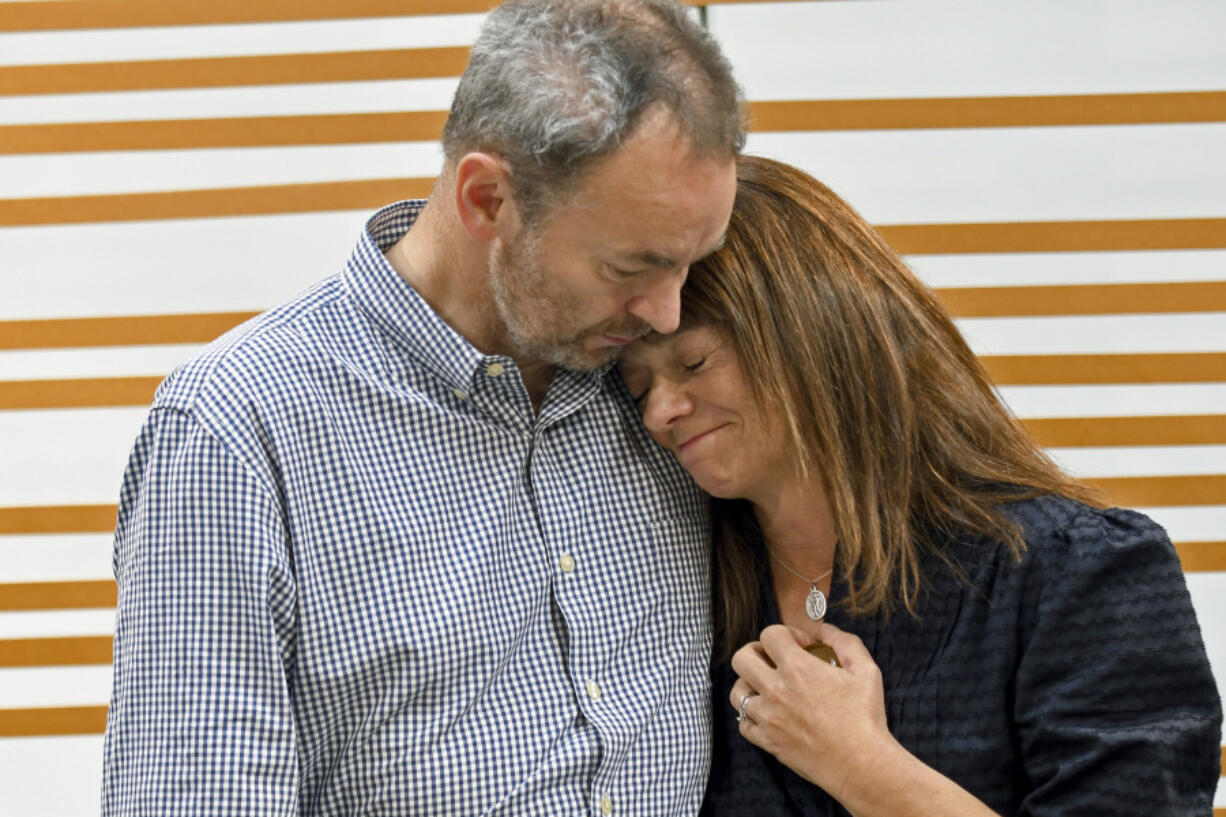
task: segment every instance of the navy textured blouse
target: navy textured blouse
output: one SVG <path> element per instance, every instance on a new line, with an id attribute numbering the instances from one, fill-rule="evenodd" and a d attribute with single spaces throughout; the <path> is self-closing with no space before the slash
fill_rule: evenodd
<path id="1" fill-rule="evenodd" d="M 1064 498 L 1045 497 L 1013 504 L 1011 511 L 1023 527 L 1028 548 L 1019 563 L 1004 544 L 955 544 L 950 547 L 971 581 L 962 583 L 934 557 L 925 566 L 928 586 L 918 605 L 919 621 L 907 614 L 849 619 L 837 603 L 846 590 L 836 576 L 827 621 L 860 636 L 882 670 L 889 729 L 909 751 L 1004 815 L 1146 815 L 1209 815 L 1219 775 L 1221 706 L 1178 559 L 1163 530 L 1145 516 L 1123 509 L 1098 510 Z M 845 815 L 840 804 L 740 736 L 728 698 L 735 674 L 726 662 L 713 667 L 715 722 L 713 765 L 703 813 L 709 815 Z M 779 622 L 765 563 L 760 563 L 764 584 L 761 625 Z"/>

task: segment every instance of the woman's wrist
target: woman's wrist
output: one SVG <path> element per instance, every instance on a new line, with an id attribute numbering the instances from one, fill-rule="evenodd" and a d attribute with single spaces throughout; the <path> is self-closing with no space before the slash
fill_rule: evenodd
<path id="1" fill-rule="evenodd" d="M 971 817 L 995 817 L 994 813 L 980 801 L 956 783 L 921 761 L 890 735 L 872 748 L 872 756 L 858 756 L 842 767 L 851 770 L 833 785 L 838 791 L 826 789 L 854 817 Z"/>

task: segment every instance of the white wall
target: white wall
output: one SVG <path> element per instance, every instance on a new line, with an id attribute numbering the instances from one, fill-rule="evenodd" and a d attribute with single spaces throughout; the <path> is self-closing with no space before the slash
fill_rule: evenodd
<path id="1" fill-rule="evenodd" d="M 1059 0 L 948 2 L 930 0 L 855 0 L 712 6 L 708 18 L 752 100 L 1085 94 L 1226 89 L 1226 4 L 1216 0 Z M 1226 121 L 1203 124 L 753 134 L 748 149 L 795 163 L 830 183 L 875 223 L 1226 217 Z M 339 268 L 365 217 L 361 211 L 290 215 L 0 228 L 0 321 L 38 318 L 250 310 L 268 307 Z M 441 162 L 437 143 L 6 155 L 0 141 L 0 199 L 433 175 Z M 417 18 L 62 32 L 0 33 L 0 65 L 460 45 L 474 38 L 480 15 Z M 240 88 L 0 97 L 0 124 L 445 109 L 454 79 Z M 136 407 L 0 412 L 0 506 L 114 503 L 124 460 L 144 412 Z M 1188 251 L 922 256 L 911 259 L 922 276 L 935 286 L 1226 280 L 1226 249 Z M 977 351 L 997 354 L 1138 351 L 1226 351 L 1226 312 L 1157 316 L 964 319 L 960 323 Z M 97 813 L 102 736 L 0 739 L 0 814 L 83 815 Z M 1226 413 L 1226 384 L 1007 387 L 1003 396 L 1021 417 Z M 195 349 L 189 346 L 0 351 L 0 380 L 163 374 Z M 109 578 L 109 538 L 101 534 L 0 536 L 0 583 Z M 1226 473 L 1226 445 L 1062 450 L 1053 452 L 1074 474 L 1093 476 Z M 110 667 L 0 668 L 0 708 L 105 704 L 109 693 Z M 110 634 L 112 609 L 39 613 L 0 611 L 0 638 Z M 1226 675 L 1226 574 L 1200 571 L 1188 579 L 1220 683 Z M 1226 506 L 1146 509 L 1179 541 L 1226 539 Z"/>

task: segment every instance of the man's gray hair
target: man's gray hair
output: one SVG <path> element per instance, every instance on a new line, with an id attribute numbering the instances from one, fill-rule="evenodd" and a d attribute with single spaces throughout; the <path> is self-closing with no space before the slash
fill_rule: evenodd
<path id="1" fill-rule="evenodd" d="M 532 224 L 559 198 L 574 189 L 587 163 L 612 153 L 635 131 L 645 110 L 658 104 L 670 112 L 697 155 L 737 155 L 745 143 L 742 94 L 733 77 L 730 65 L 709 33 L 676 0 L 509 0 L 489 13 L 459 84 L 442 137 L 448 164 L 475 149 L 499 154 L 509 167 L 512 190 L 526 224 Z"/>

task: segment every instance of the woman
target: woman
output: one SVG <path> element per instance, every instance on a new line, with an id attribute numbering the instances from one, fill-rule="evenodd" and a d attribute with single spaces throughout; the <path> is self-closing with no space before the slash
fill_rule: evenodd
<path id="1" fill-rule="evenodd" d="M 1176 554 L 1160 527 L 1136 512 L 1105 508 L 1094 490 L 1059 471 L 1000 403 L 984 371 L 937 300 L 869 226 L 831 191 L 796 168 L 748 156 L 740 162 L 737 200 L 724 247 L 692 270 L 684 292 L 682 331 L 638 340 L 623 356 L 620 372 L 653 438 L 672 452 L 713 499 L 716 741 L 705 812 L 714 815 L 1208 814 L 1219 770 L 1220 705 Z M 833 647 L 842 668 L 825 663 L 802 649 L 816 641 Z"/>

